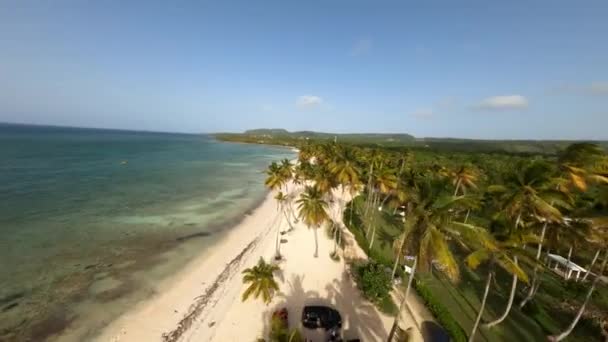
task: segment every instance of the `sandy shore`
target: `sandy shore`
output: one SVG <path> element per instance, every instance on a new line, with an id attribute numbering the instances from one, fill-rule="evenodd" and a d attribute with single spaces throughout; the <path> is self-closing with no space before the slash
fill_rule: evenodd
<path id="1" fill-rule="evenodd" d="M 290 327 L 299 327 L 302 306 L 312 304 L 327 304 L 335 307 L 341 312 L 343 319 L 343 334 L 346 339 L 359 338 L 363 341 L 385 341 L 393 321 L 392 317 L 382 314 L 369 302 L 363 299 L 350 276 L 348 267 L 343 257 L 337 263 L 328 256 L 333 250 L 333 243 L 321 228 L 318 233 L 319 241 L 319 257 L 314 259 L 314 234 L 303 223 L 293 224 L 295 229 L 284 235 L 281 250 L 284 259 L 279 263 L 281 270 L 279 276 L 280 294 L 267 306 L 257 299 L 241 303 L 240 296 L 244 288 L 241 277 L 242 270 L 255 264 L 261 256 L 270 261 L 274 255 L 277 224 L 284 230 L 289 228 L 287 221 L 277 210 L 274 193 L 269 193 L 261 205 L 232 230 L 211 250 L 195 259 L 167 283 L 160 286 L 157 295 L 139 304 L 113 322 L 98 336 L 97 341 L 163 341 L 163 334 L 167 341 L 252 341 L 267 334 L 270 314 L 278 307 L 288 307 Z M 344 238 L 347 245 L 344 254 L 348 259 L 366 257 L 356 244 L 353 237 L 347 232 Z M 340 222 L 340 199 L 341 192 L 335 192 L 336 199 L 331 206 L 332 218 Z M 424 319 L 428 319 L 428 314 L 417 298 L 413 297 L 411 307 Z M 419 324 L 420 317 L 404 317 L 404 327 Z M 305 335 L 309 340 L 323 341 L 317 332 L 306 330 Z M 299 193 L 299 189 L 291 183 L 288 190 L 293 194 Z M 422 340 L 417 329 L 414 340 Z"/>

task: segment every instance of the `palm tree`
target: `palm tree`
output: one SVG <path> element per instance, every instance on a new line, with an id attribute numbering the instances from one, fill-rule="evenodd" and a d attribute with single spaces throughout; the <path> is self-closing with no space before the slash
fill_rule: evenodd
<path id="1" fill-rule="evenodd" d="M 309 229 L 312 228 L 314 232 L 315 244 L 315 248 L 314 257 L 318 257 L 318 241 L 317 230 L 319 226 L 329 219 L 329 216 L 327 212 L 328 204 L 323 198 L 323 193 L 315 186 L 306 186 L 305 189 L 298 200 L 297 200 L 300 219 L 307 225 Z"/>
<path id="2" fill-rule="evenodd" d="M 478 268 L 483 263 L 488 264 L 489 270 L 480 308 L 475 322 L 469 337 L 469 342 L 473 342 L 484 310 L 492 279 L 494 275 L 494 267 L 497 265 L 520 280 L 528 283 L 528 277 L 518 264 L 516 258 L 511 258 L 499 244 L 491 241 L 490 239 L 486 239 L 486 243 L 472 253 L 468 255 L 465 261 L 468 267 L 474 270 Z M 492 322 L 492 325 L 498 323 Z M 512 299 L 509 300 L 512 304 Z"/>
<path id="3" fill-rule="evenodd" d="M 451 217 L 454 210 L 467 205 L 467 196 L 453 196 L 444 192 L 445 182 L 430 177 L 419 183 L 412 191 L 409 204 L 410 208 L 405 218 L 404 231 L 398 239 L 401 244 L 399 251 L 414 256 L 414 264 L 410 276 L 412 280 L 416 271 L 428 272 L 434 265 L 452 281 L 458 281 L 460 275 L 458 265 L 448 245 L 449 240 L 462 246 L 466 246 L 472 243 L 476 245 L 486 246 L 492 239 L 486 229 L 472 225 L 453 221 Z M 400 309 L 389 335 L 389 342 L 394 334 L 400 315 Z M 406 296 L 399 307 L 403 308 L 406 304 Z M 408 281 L 407 294 L 412 282 Z"/>
<path id="4" fill-rule="evenodd" d="M 276 162 L 272 162 L 266 171 L 267 177 L 265 181 L 265 185 L 272 190 L 279 189 L 285 184 L 285 172 L 281 168 Z"/>
<path id="5" fill-rule="evenodd" d="M 466 193 L 466 189 L 471 188 L 477 188 L 477 183 L 479 176 L 477 171 L 467 166 L 462 166 L 455 171 L 449 173 L 449 176 L 452 180 L 452 182 L 455 187 L 454 196 L 457 196 L 461 191 L 463 195 Z"/>
<path id="6" fill-rule="evenodd" d="M 502 210 L 497 214 L 505 216 L 514 223 L 513 230 L 523 226 L 524 222 L 531 219 L 540 222 L 548 223 L 562 221 L 562 215 L 556 204 L 564 208 L 569 207 L 568 199 L 560 192 L 550 188 L 552 171 L 549 164 L 539 161 L 535 161 L 530 164 L 518 164 L 518 171 L 507 175 L 503 185 L 495 185 L 488 187 L 488 192 L 499 196 Z M 529 288 L 528 296 L 520 303 L 520 307 L 524 306 L 526 302 L 532 298 L 537 284 L 537 268 L 535 265 L 532 284 Z M 546 223 L 542 229 L 536 257 L 539 261 L 547 225 Z"/>
<path id="7" fill-rule="evenodd" d="M 566 338 L 573 331 L 584 312 L 593 293 L 597 285 L 599 280 L 602 276 L 604 272 L 608 259 L 608 249 L 600 268 L 600 271 L 597 276 L 592 283 L 592 284 L 588 291 L 584 301 L 577 314 L 571 323 L 565 331 L 557 335 L 550 336 L 547 338 L 551 341 L 560 341 Z"/>
<path id="8" fill-rule="evenodd" d="M 286 158 L 281 161 L 281 163 L 279 167 L 279 172 L 281 176 L 282 180 L 283 185 L 284 184 L 286 192 L 288 190 L 287 187 L 289 182 L 293 179 L 294 169 L 294 168 L 289 159 Z"/>
<path id="9" fill-rule="evenodd" d="M 261 257 L 256 265 L 243 271 L 243 284 L 250 284 L 243 293 L 242 296 L 242 301 L 246 301 L 252 294 L 255 299 L 257 299 L 261 296 L 264 303 L 269 304 L 272 300 L 274 294 L 278 291 L 279 287 L 274 278 L 274 272 L 279 270 L 279 266 L 266 263 Z"/>
<path id="10" fill-rule="evenodd" d="M 531 243 L 537 243 L 538 239 L 536 235 L 526 233 L 522 233 L 518 231 L 511 234 L 506 241 L 497 242 L 496 244 L 501 253 L 503 253 L 512 258 L 515 266 L 518 266 L 518 257 L 520 257 L 524 260 L 528 259 L 524 250 L 521 249 L 521 246 Z M 509 296 L 504 313 L 497 319 L 484 325 L 487 328 L 492 327 L 504 321 L 508 315 L 512 307 L 519 278 L 519 274 L 511 271 L 513 277 Z"/>
<path id="11" fill-rule="evenodd" d="M 564 180 L 562 184 L 568 187 L 573 187 L 581 191 L 586 191 L 589 183 L 601 183 L 608 184 L 608 176 L 605 172 L 605 168 L 608 164 L 608 160 L 602 148 L 595 144 L 591 143 L 576 143 L 568 146 L 559 156 L 558 161 L 558 165 Z"/>
<path id="12" fill-rule="evenodd" d="M 287 214 L 287 205 L 288 197 L 282 192 L 280 190 L 274 198 L 277 202 L 277 208 L 279 212 L 283 214 L 291 230 L 293 230 L 293 227 L 291 223 L 290 219 Z M 277 231 L 275 245 L 275 258 L 280 260 L 281 256 L 280 248 L 281 244 L 280 238 L 281 232 L 281 225 L 279 220 L 277 224 Z"/>
<path id="13" fill-rule="evenodd" d="M 327 167 L 323 165 L 319 165 L 314 168 L 315 172 L 314 173 L 314 179 L 315 185 L 319 190 L 321 192 L 325 195 L 330 195 L 333 188 L 337 187 L 337 183 L 333 175 Z"/>
<path id="14" fill-rule="evenodd" d="M 375 198 L 372 202 L 373 208 L 369 220 L 368 232 L 371 231 L 369 250 L 373 247 L 375 236 L 376 227 L 375 223 L 377 216 L 381 214 L 381 211 L 384 204 L 389 198 L 391 194 L 397 187 L 398 182 L 394 170 L 390 169 L 387 167 L 382 167 L 377 170 L 375 176 L 373 179 L 373 189 L 377 191 Z M 380 203 L 379 201 L 380 195 L 384 195 L 386 197 Z M 379 208 L 377 213 L 375 209 L 378 204 Z"/>

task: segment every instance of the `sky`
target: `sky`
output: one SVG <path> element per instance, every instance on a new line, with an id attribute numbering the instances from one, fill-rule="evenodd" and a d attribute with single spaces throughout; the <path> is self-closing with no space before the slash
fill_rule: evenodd
<path id="1" fill-rule="evenodd" d="M 608 139 L 608 1 L 404 1 L 313 0 L 251 1 L 41 1 L 7 1 L 0 1 L 0 122 L 9 122 L 179 132 L 241 131 L 259 127 L 334 132 L 376 132 L 409 133 L 419 137 L 446 137 L 500 139 Z"/>

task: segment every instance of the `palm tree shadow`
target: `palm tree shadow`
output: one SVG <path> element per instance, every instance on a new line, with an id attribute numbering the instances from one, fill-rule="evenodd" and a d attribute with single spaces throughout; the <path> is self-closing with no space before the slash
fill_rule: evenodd
<path id="1" fill-rule="evenodd" d="M 271 328 L 270 324 L 273 312 L 286 308 L 288 312 L 288 316 L 289 328 L 296 328 L 301 331 L 302 329 L 300 320 L 302 310 L 304 306 L 310 304 L 319 298 L 319 293 L 315 291 L 306 291 L 303 286 L 304 275 L 292 275 L 291 279 L 283 282 L 283 274 L 278 278 L 280 278 L 283 283 L 287 285 L 287 291 L 278 293 L 276 304 L 268 308 L 262 315 L 264 322 L 263 336 L 268 337 Z"/>
<path id="2" fill-rule="evenodd" d="M 326 290 L 328 294 L 327 302 L 334 305 L 342 315 L 343 325 L 343 336 L 345 340 L 352 339 L 359 339 L 363 341 L 375 341 L 386 340 L 388 334 L 377 310 L 372 303 L 362 298 L 361 294 L 359 290 L 351 279 L 348 272 L 344 270 L 340 280 L 336 279 L 331 283 L 326 285 Z"/>

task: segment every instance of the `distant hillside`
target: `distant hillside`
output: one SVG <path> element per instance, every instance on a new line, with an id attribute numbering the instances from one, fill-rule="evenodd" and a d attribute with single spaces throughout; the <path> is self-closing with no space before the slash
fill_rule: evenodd
<path id="1" fill-rule="evenodd" d="M 411 143 L 415 141 L 414 136 L 407 134 L 370 133 L 349 133 L 347 134 L 306 131 L 290 132 L 284 129 L 278 128 L 273 128 L 269 129 L 264 128 L 260 129 L 254 129 L 248 130 L 238 136 L 248 136 L 252 138 L 257 138 L 262 140 L 275 139 L 284 139 L 289 138 L 299 140 L 313 139 L 326 140 L 332 140 L 336 139 L 342 142 L 373 143 Z M 216 136 L 227 136 L 226 132 L 221 134 L 216 134 Z"/>
<path id="2" fill-rule="evenodd" d="M 473 152 L 529 154 L 554 154 L 576 141 L 556 140 L 481 140 L 450 138 L 416 138 L 410 134 L 363 133 L 341 134 L 307 131 L 290 132 L 284 129 L 255 129 L 239 133 L 218 133 L 213 135 L 219 140 L 225 141 L 290 146 L 297 146 L 308 140 L 331 141 L 335 139 L 342 143 L 373 146 L 383 146 L 398 149 L 406 148 L 411 149 L 425 149 L 461 152 Z M 608 141 L 592 141 L 607 149 Z"/>

